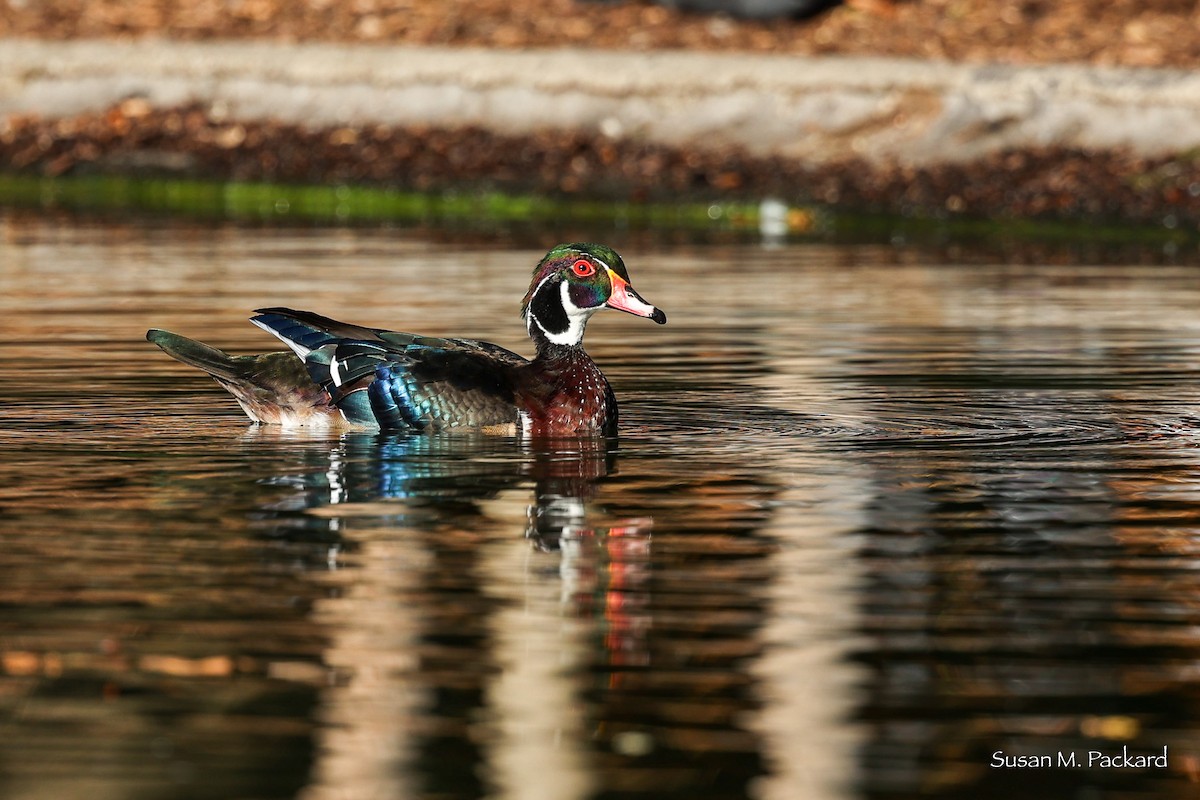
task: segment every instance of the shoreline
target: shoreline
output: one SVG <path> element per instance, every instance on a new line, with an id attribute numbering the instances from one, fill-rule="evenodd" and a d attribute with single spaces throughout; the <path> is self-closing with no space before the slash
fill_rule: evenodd
<path id="1" fill-rule="evenodd" d="M 940 64 L 911 60 L 676 52 L 580 54 L 570 50 L 525 51 L 229 41 L 206 42 L 0 39 L 0 172 L 44 176 L 102 174 L 376 186 L 422 191 L 462 187 L 613 201 L 754 202 L 770 196 L 791 205 L 904 216 L 1123 222 L 1190 228 L 1200 225 L 1200 75 L 1185 71 L 1060 65 L 1023 67 Z"/>

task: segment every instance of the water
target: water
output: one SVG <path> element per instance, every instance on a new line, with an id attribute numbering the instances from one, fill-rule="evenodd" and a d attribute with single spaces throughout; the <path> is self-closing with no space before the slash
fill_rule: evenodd
<path id="1" fill-rule="evenodd" d="M 500 437 L 294 434 L 250 426 L 221 389 L 141 340 L 147 326 L 167 327 L 243 353 L 270 345 L 244 318 L 254 306 L 291 305 L 366 324 L 482 338 L 528 353 L 517 311 L 532 264 L 549 245 L 449 244 L 419 233 L 106 224 L 10 216 L 0 220 L 0 796 L 7 798 L 611 798 L 1170 797 L 1194 794 L 1200 771 L 1200 572 L 1200 316 L 1200 282 L 1192 265 L 1037 263 L 879 247 L 650 244 L 619 241 L 638 290 L 670 315 L 666 328 L 616 313 L 593 319 L 587 342 L 623 401 L 620 446 L 567 442 L 531 446 Z M 1166 769 L 1088 766 L 1089 752 L 1120 753 L 1169 753 Z M 992 766 L 996 754 L 1077 757 L 1076 768 L 1025 769 Z"/>

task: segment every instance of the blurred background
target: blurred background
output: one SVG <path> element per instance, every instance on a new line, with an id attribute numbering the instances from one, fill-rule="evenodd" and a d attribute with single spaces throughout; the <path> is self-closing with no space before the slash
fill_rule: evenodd
<path id="1" fill-rule="evenodd" d="M 946 0 L 675 0 L 554 0 L 422 2 L 418 0 L 154 2 L 5 0 L 0 7 L 7 79 L 0 97 L 0 171 L 24 176 L 147 175 L 432 191 L 494 190 L 570 200 L 750 202 L 772 197 L 788 205 L 926 218 L 1079 220 L 1175 227 L 1195 223 L 1200 207 L 1192 128 L 1200 101 L 1185 72 L 1200 62 L 1200 18 L 1193 2 L 1008 1 L 985 4 Z M 637 111 L 652 91 L 631 77 L 592 96 L 570 97 L 570 79 L 548 90 L 535 84 L 563 71 L 556 61 L 522 67 L 527 94 L 501 98 L 481 92 L 477 77 L 426 83 L 440 98 L 423 112 L 411 98 L 394 101 L 414 107 L 406 114 L 390 110 L 385 95 L 365 100 L 357 115 L 340 113 L 337 98 L 307 98 L 283 114 L 278 107 L 329 69 L 303 51 L 266 51 L 258 56 L 260 77 L 277 60 L 301 65 L 265 99 L 237 94 L 239 67 L 226 61 L 230 50 L 190 50 L 152 60 L 165 42 L 230 42 L 346 45 L 330 60 L 352 64 L 366 48 L 423 46 L 506 54 L 547 51 L 596 75 L 625 60 L 631 72 L 665 83 L 686 75 L 678 94 Z M 18 44 L 96 41 L 127 47 L 129 75 L 114 66 L 121 56 L 71 52 L 72 75 L 57 67 L 65 53 Z M 354 90 L 423 73 L 424 65 L 400 65 L 347 79 Z M 629 103 L 588 116 L 572 104 L 595 104 L 616 93 Z M 664 52 L 700 60 L 662 63 L 636 60 Z M 161 80 L 164 63 L 189 72 Z M 793 215 L 792 227 L 809 227 L 811 219 Z"/>

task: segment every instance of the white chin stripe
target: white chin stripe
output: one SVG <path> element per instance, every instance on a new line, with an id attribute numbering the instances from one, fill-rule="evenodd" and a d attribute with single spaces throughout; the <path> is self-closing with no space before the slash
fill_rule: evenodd
<path id="1" fill-rule="evenodd" d="M 574 305 L 570 298 L 570 285 L 568 281 L 563 281 L 560 286 L 561 299 L 569 321 L 569 326 L 565 332 L 557 336 L 547 335 L 553 343 L 564 345 L 577 345 L 582 341 L 586 324 L 590 317 L 600 308 L 580 308 Z"/>
<path id="2" fill-rule="evenodd" d="M 569 284 L 566 280 L 560 284 L 560 292 L 562 304 L 568 320 L 568 326 L 565 331 L 554 333 L 547 331 L 533 313 L 530 313 L 529 318 L 536 323 L 549 342 L 564 346 L 571 346 L 578 345 L 582 340 L 587 320 L 602 307 L 586 308 L 579 308 L 572 303 L 569 294 Z"/>

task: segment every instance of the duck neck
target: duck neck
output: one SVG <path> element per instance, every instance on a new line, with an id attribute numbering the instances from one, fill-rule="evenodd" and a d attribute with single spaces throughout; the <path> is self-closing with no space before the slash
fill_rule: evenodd
<path id="1" fill-rule="evenodd" d="M 551 341 L 541 329 L 536 324 L 531 326 L 530 335 L 535 347 L 535 361 L 543 363 L 560 363 L 589 358 L 582 346 L 582 341 L 570 344 L 562 344 Z"/>

